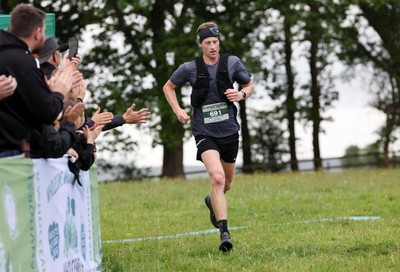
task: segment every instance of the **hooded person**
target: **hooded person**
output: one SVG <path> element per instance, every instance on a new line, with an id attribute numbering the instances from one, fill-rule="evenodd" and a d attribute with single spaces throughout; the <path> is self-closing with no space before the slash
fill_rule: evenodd
<path id="1" fill-rule="evenodd" d="M 39 69 L 39 62 L 32 55 L 40 52 L 44 45 L 45 39 L 45 13 L 29 4 L 22 3 L 16 6 L 11 13 L 10 26 L 9 31 L 0 30 L 0 74 L 15 77 L 17 84 L 14 94 L 0 101 L 0 158 L 25 153 L 25 156 L 40 157 L 42 149 L 42 139 L 41 134 L 43 125 L 52 124 L 62 110 L 64 95 L 71 89 L 72 75 L 65 73 L 59 79 L 46 84 L 43 73 Z"/>

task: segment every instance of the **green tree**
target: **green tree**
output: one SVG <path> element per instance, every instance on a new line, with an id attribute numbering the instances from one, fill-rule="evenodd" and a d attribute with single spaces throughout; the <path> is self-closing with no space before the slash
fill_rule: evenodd
<path id="1" fill-rule="evenodd" d="M 343 29 L 343 35 L 341 38 L 341 42 L 343 50 L 341 57 L 351 65 L 360 64 L 372 64 L 374 70 L 373 81 L 369 88 L 375 93 L 375 99 L 371 104 L 386 115 L 386 121 L 382 126 L 379 133 L 380 137 L 379 144 L 384 153 L 384 164 L 389 165 L 389 152 L 390 146 L 396 139 L 393 134 L 400 126 L 400 52 L 400 31 L 398 26 L 400 25 L 400 19 L 398 15 L 400 10 L 400 2 L 392 0 L 388 1 L 383 1 L 350 0 L 342 2 L 343 5 L 348 6 L 348 10 L 352 9 L 352 15 L 348 19 L 348 26 Z"/>
<path id="2" fill-rule="evenodd" d="M 264 171 L 278 172 L 286 167 L 286 163 L 283 162 L 283 157 L 288 153 L 287 146 L 287 141 L 280 123 L 280 118 L 277 118 L 276 113 L 267 111 L 253 111 L 251 115 L 251 134 L 252 144 L 251 144 L 254 166 L 252 167 Z"/>
<path id="3" fill-rule="evenodd" d="M 334 90 L 333 79 L 331 72 L 332 64 L 336 59 L 335 53 L 335 48 L 337 45 L 335 31 L 340 23 L 339 6 L 331 1 L 305 1 L 304 4 L 299 4 L 298 8 L 300 9 L 304 17 L 304 39 L 307 43 L 308 51 L 307 55 L 310 72 L 310 82 L 305 87 L 309 90 L 310 98 L 306 107 L 306 112 L 307 120 L 310 120 L 312 124 L 312 140 L 314 159 L 314 170 L 322 169 L 322 161 L 321 157 L 319 136 L 321 132 L 321 122 L 327 118 L 323 117 L 323 113 L 327 108 L 331 106 L 332 102 L 338 98 L 338 92 Z"/>
<path id="4" fill-rule="evenodd" d="M 270 5 L 273 9 L 266 21 L 264 28 L 268 26 L 271 30 L 270 37 L 265 38 L 264 43 L 271 52 L 274 63 L 269 74 L 273 83 L 268 85 L 271 89 L 271 97 L 276 101 L 282 101 L 282 106 L 278 105 L 277 109 L 284 112 L 283 118 L 287 123 L 289 135 L 289 143 L 291 159 L 291 169 L 295 171 L 298 167 L 297 163 L 295 121 L 300 121 L 306 124 L 312 123 L 312 139 L 314 158 L 314 167 L 316 171 L 322 167 L 319 136 L 322 131 L 320 122 L 330 119 L 322 115 L 331 105 L 333 101 L 338 98 L 338 94 L 333 85 L 332 64 L 335 60 L 335 47 L 337 43 L 335 37 L 335 28 L 340 24 L 339 17 L 336 13 L 340 13 L 339 7 L 330 1 L 278 1 L 270 1 Z M 304 84 L 296 79 L 297 75 L 293 65 L 296 61 L 304 60 L 304 57 L 308 63 L 309 71 L 309 81 Z M 299 59 L 294 59 L 293 47 L 302 52 Z M 279 16 L 273 17 L 274 12 L 279 11 Z"/>
<path id="5" fill-rule="evenodd" d="M 272 12 L 279 11 L 282 19 L 275 22 L 276 18 L 271 17 L 273 21 L 268 23 L 274 28 L 271 36 L 265 40 L 266 47 L 269 48 L 271 44 L 278 45 L 277 52 L 280 54 L 274 58 L 274 65 L 271 74 L 275 82 L 275 86 L 272 90 L 272 96 L 275 100 L 279 99 L 283 99 L 282 107 L 277 107 L 278 111 L 284 111 L 283 118 L 287 120 L 288 140 L 290 155 L 290 166 L 292 171 L 298 171 L 298 166 L 296 146 L 296 132 L 295 128 L 296 118 L 296 114 L 298 110 L 297 100 L 295 96 L 296 86 L 295 80 L 296 78 L 296 72 L 293 66 L 293 48 L 296 37 L 292 30 L 300 20 L 297 12 L 292 8 L 297 1 L 277 1 L 271 1 L 270 6 L 273 9 Z M 284 66 L 284 72 L 282 71 L 281 66 Z"/>
<path id="6" fill-rule="evenodd" d="M 346 148 L 344 156 L 341 159 L 341 163 L 343 167 L 359 167 L 366 166 L 364 167 L 379 166 L 383 166 L 384 160 L 379 151 L 379 142 L 375 142 L 368 145 L 363 148 L 359 148 L 357 145 L 352 145 Z"/>
<path id="7" fill-rule="evenodd" d="M 345 167 L 353 166 L 361 164 L 361 160 L 360 156 L 361 154 L 361 150 L 358 146 L 354 145 L 351 145 L 345 149 L 345 153 L 343 157 L 341 159 L 341 164 L 344 168 Z"/>
<path id="8" fill-rule="evenodd" d="M 109 1 L 98 15 L 102 20 L 99 26 L 105 30 L 95 38 L 100 43 L 92 51 L 90 58 L 91 63 L 100 66 L 114 74 L 116 79 L 100 84 L 96 89 L 99 93 L 98 99 L 100 103 L 108 107 L 118 105 L 122 101 L 139 101 L 150 109 L 155 115 L 151 132 L 154 140 L 153 145 L 161 144 L 163 148 L 163 161 L 162 176 L 183 176 L 183 144 L 185 132 L 185 128 L 179 123 L 166 102 L 161 89 L 178 64 L 192 58 L 196 53 L 195 37 L 192 31 L 198 24 L 192 13 L 193 7 L 184 2 L 168 1 L 144 1 L 140 2 L 132 1 Z M 115 48 L 112 53 L 109 46 L 116 34 L 123 38 L 124 52 L 118 52 Z M 182 89 L 178 89 L 177 93 L 179 100 L 183 96 Z M 202 10 L 203 14 L 207 14 L 207 10 Z M 195 1 L 192 6 L 199 5 Z"/>
<path id="9" fill-rule="evenodd" d="M 9 14 L 16 5 L 20 3 L 28 3 L 31 1 L 26 1 L 8 0 L 2 0 L 0 3 L 0 14 Z"/>
<path id="10" fill-rule="evenodd" d="M 88 13 L 89 18 L 93 18 L 92 24 L 101 29 L 100 33 L 93 34 L 94 46 L 89 55 L 85 57 L 86 74 L 92 78 L 92 99 L 102 107 L 113 112 L 122 112 L 127 106 L 125 101 L 135 101 L 139 107 L 149 107 L 154 113 L 152 130 L 147 133 L 153 135 L 154 145 L 163 145 L 163 164 L 162 175 L 171 177 L 183 175 L 183 143 L 187 134 L 188 126 L 183 127 L 177 120 L 165 99 L 161 90 L 163 85 L 179 64 L 192 59 L 201 53 L 197 45 L 195 30 L 201 22 L 213 20 L 220 24 L 221 31 L 224 35 L 221 51 L 244 56 L 244 61 L 248 62 L 248 55 L 244 54 L 249 49 L 247 37 L 255 21 L 249 17 L 248 24 L 241 24 L 241 16 L 245 16 L 254 11 L 254 7 L 250 1 L 243 6 L 247 9 L 239 9 L 229 1 L 157 1 L 84 1 L 84 11 Z M 190 111 L 188 100 L 188 87 L 177 89 L 178 99 L 182 99 L 185 107 Z M 117 38 L 123 44 L 122 48 L 110 47 Z M 242 122 L 246 129 L 245 112 L 241 111 L 243 115 Z M 119 145 L 112 145 L 113 148 Z"/>
<path id="11" fill-rule="evenodd" d="M 296 138 L 295 123 L 296 119 L 295 115 L 297 111 L 297 102 L 295 96 L 295 76 L 292 65 L 293 45 L 293 38 L 292 27 L 294 23 L 293 17 L 285 15 L 284 20 L 284 31 L 285 65 L 285 69 L 287 80 L 287 94 L 285 104 L 286 109 L 288 126 L 289 138 L 290 161 L 291 171 L 298 171 L 298 165 L 296 147 Z"/>
<path id="12" fill-rule="evenodd" d="M 163 163 L 162 176 L 183 176 L 183 143 L 189 126 L 182 127 L 177 121 L 164 98 L 161 89 L 178 64 L 188 61 L 201 54 L 196 41 L 195 29 L 200 23 L 211 20 L 221 24 L 221 31 L 224 35 L 221 51 L 242 57 L 249 67 L 255 67 L 256 62 L 252 62 L 248 53 L 250 41 L 249 36 L 257 21 L 257 6 L 251 1 L 243 1 L 242 5 L 228 1 L 208 1 L 204 0 L 186 1 L 101 1 L 88 0 L 80 1 L 74 0 L 37 1 L 33 3 L 47 12 L 55 13 L 57 20 L 57 35 L 60 41 L 65 42 L 71 36 L 79 36 L 92 30 L 93 47 L 88 55 L 84 56 L 82 66 L 86 77 L 90 78 L 91 104 L 97 104 L 103 109 L 117 113 L 121 113 L 134 101 L 138 107 L 148 107 L 154 112 L 151 129 L 145 133 L 154 137 L 153 145 L 163 145 Z M 127 136 L 121 135 L 118 130 L 108 131 L 110 141 L 102 146 L 122 155 L 124 150 L 133 151 L 136 143 Z M 250 158 L 250 152 L 247 127 L 245 103 L 242 101 L 240 113 L 242 125 L 246 158 Z M 184 87 L 177 90 L 178 98 L 183 100 L 187 111 L 191 110 L 187 102 L 188 88 Z M 248 23 L 243 24 L 243 16 Z M 12 6 L 4 3 L 4 7 Z M 245 159 L 246 164 L 252 163 Z"/>

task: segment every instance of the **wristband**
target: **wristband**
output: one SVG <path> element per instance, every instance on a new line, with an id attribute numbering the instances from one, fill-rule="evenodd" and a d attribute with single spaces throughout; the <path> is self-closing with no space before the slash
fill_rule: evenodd
<path id="1" fill-rule="evenodd" d="M 243 90 L 239 91 L 243 93 L 243 99 L 241 100 L 245 100 L 247 96 L 246 92 L 244 92 Z"/>

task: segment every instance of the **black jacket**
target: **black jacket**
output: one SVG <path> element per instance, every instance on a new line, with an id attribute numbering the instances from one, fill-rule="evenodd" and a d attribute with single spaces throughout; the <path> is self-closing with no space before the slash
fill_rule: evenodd
<path id="1" fill-rule="evenodd" d="M 63 95 L 59 93 L 52 93 L 49 89 L 44 79 L 44 74 L 39 69 L 38 61 L 33 58 L 30 53 L 27 44 L 13 35 L 0 29 L 0 74 L 11 75 L 16 78 L 17 84 L 17 88 L 13 95 L 6 98 L 0 101 L 0 151 L 20 149 L 21 141 L 26 140 L 31 143 L 31 157 L 41 157 L 42 151 L 42 136 L 41 136 L 43 125 L 52 123 L 61 111 L 63 107 Z"/>
<path id="2" fill-rule="evenodd" d="M 48 62 L 44 62 L 44 63 L 40 65 L 40 70 L 43 72 L 47 79 L 50 79 L 53 72 L 56 68 L 54 65 Z"/>
<path id="3" fill-rule="evenodd" d="M 82 186 L 82 184 L 80 180 L 80 170 L 88 171 L 94 162 L 95 160 L 95 146 L 92 144 L 88 144 L 86 140 L 86 138 L 83 133 L 78 133 L 77 131 L 77 136 L 78 140 L 74 145 L 73 147 L 77 153 L 78 153 L 79 157 L 75 162 L 71 161 L 71 159 L 68 160 L 68 165 L 69 169 L 80 186 Z"/>
<path id="4" fill-rule="evenodd" d="M 93 164 L 95 160 L 95 145 L 93 144 L 88 144 L 85 135 L 82 133 L 77 133 L 77 140 L 72 148 L 78 153 L 79 157 L 76 163 L 75 163 L 80 170 L 88 171 Z"/>
<path id="5" fill-rule="evenodd" d="M 115 115 L 111 121 L 111 122 L 107 124 L 103 127 L 102 131 L 107 131 L 123 125 L 125 124 L 125 121 L 122 115 Z M 83 126 L 87 125 L 90 128 L 95 125 L 95 122 L 90 118 L 85 115 L 85 118 L 86 120 Z"/>
<path id="6" fill-rule="evenodd" d="M 47 158 L 57 158 L 61 157 L 66 154 L 69 148 L 71 148 L 77 139 L 74 123 L 64 120 L 60 122 L 60 127 L 57 131 L 53 125 L 44 125 L 42 134 L 43 138 L 42 156 L 40 157 Z"/>

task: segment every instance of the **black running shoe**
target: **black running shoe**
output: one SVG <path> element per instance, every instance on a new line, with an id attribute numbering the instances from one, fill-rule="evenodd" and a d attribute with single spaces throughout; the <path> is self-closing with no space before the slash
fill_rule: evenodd
<path id="1" fill-rule="evenodd" d="M 210 211 L 210 220 L 213 226 L 218 229 L 219 227 L 218 228 L 218 223 L 217 221 L 214 213 L 213 210 L 211 203 L 211 199 L 210 195 L 207 195 L 205 198 L 205 203 Z"/>
<path id="2" fill-rule="evenodd" d="M 233 248 L 233 244 L 231 240 L 230 234 L 227 232 L 223 232 L 220 237 L 221 238 L 221 242 L 219 246 L 219 250 L 223 252 L 227 252 L 231 250 Z"/>

